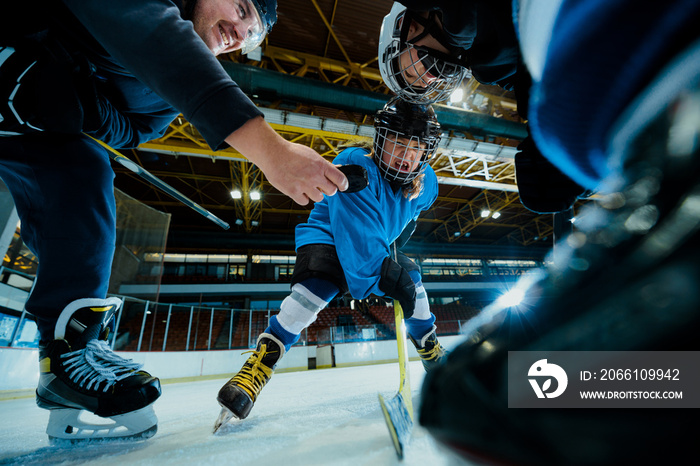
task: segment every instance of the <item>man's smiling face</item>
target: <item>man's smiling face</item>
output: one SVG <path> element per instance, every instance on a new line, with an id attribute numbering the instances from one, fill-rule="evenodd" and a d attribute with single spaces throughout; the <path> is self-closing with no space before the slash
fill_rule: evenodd
<path id="1" fill-rule="evenodd" d="M 253 5 L 247 0 L 198 0 L 193 13 L 193 20 L 194 29 L 214 55 L 225 53 L 241 49 L 246 35 L 251 34 L 255 29 L 260 27 L 260 19 Z"/>

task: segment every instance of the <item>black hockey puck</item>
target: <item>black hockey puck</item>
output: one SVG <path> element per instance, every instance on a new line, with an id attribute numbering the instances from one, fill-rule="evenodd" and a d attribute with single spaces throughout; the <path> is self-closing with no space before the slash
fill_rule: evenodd
<path id="1" fill-rule="evenodd" d="M 368 177 L 366 169 L 359 165 L 350 164 L 336 167 L 342 172 L 343 172 L 348 180 L 348 188 L 342 193 L 352 193 L 360 191 L 368 185 Z"/>

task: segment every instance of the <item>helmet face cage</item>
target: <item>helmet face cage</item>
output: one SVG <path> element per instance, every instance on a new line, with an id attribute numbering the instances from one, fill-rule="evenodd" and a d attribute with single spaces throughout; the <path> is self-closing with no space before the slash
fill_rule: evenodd
<path id="1" fill-rule="evenodd" d="M 401 185 L 407 185 L 424 172 L 429 162 L 435 155 L 440 138 L 440 126 L 431 107 L 409 103 L 398 99 L 393 99 L 375 116 L 375 134 L 373 146 L 376 162 L 384 178 L 390 182 L 395 182 Z M 417 159 L 419 163 L 415 165 Z"/>
<path id="2" fill-rule="evenodd" d="M 407 35 L 411 20 L 406 13 L 406 8 L 396 2 L 390 13 L 385 17 L 380 34 L 379 49 L 379 67 L 385 84 L 395 93 L 410 102 L 420 104 L 429 104 L 448 99 L 450 95 L 471 72 L 464 66 L 450 61 L 448 55 L 427 47 L 416 46 L 405 39 Z M 423 67 L 418 67 L 419 62 Z"/>
<path id="3" fill-rule="evenodd" d="M 393 85 L 388 85 L 394 92 L 410 102 L 421 104 L 429 104 L 446 100 L 470 73 L 466 68 L 435 57 L 430 50 L 424 47 L 417 47 L 407 42 L 402 51 L 395 55 L 389 63 L 389 72 L 392 77 L 389 82 Z M 422 68 L 418 68 L 418 63 L 422 64 Z"/>

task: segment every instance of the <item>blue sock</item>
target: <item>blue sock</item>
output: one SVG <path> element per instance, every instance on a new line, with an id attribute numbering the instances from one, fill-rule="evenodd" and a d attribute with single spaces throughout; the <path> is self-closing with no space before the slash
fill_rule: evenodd
<path id="1" fill-rule="evenodd" d="M 409 275 L 414 282 L 416 287 L 420 286 L 422 283 L 422 278 L 420 272 L 417 270 L 411 270 L 410 272 L 409 270 Z"/>
<path id="2" fill-rule="evenodd" d="M 285 347 L 285 351 L 289 351 L 290 347 L 300 339 L 300 335 L 295 335 L 289 332 L 282 327 L 277 320 L 277 315 L 271 317 L 269 324 L 269 326 L 265 329 L 265 333 L 271 334 L 281 341 Z"/>
<path id="3" fill-rule="evenodd" d="M 328 303 L 341 291 L 332 282 L 322 279 L 313 277 L 305 280 L 299 283 L 302 285 L 315 295 Z"/>
<path id="4" fill-rule="evenodd" d="M 414 318 L 412 317 L 406 320 L 405 321 L 407 331 L 411 336 L 415 340 L 419 342 L 424 336 L 432 330 L 436 318 L 431 312 L 431 318 L 423 320 Z"/>

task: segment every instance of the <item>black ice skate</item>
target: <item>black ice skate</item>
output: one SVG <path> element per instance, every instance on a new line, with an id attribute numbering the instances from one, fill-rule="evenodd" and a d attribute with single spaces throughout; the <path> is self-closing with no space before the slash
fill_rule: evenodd
<path id="1" fill-rule="evenodd" d="M 214 426 L 214 433 L 233 417 L 243 420 L 247 417 L 262 389 L 270 379 L 277 363 L 285 353 L 284 345 L 271 334 L 263 333 L 258 339 L 257 346 L 240 371 L 221 388 L 216 399 L 223 408 Z"/>
<path id="2" fill-rule="evenodd" d="M 122 303 L 119 298 L 95 299 L 74 300 L 62 312 L 56 324 L 54 340 L 40 346 L 40 377 L 36 395 L 36 402 L 39 407 L 50 410 L 47 432 L 51 441 L 62 440 L 72 441 L 99 440 L 111 438 L 148 438 L 154 435 L 157 429 L 157 420 L 151 404 L 161 395 L 159 380 L 146 372 L 140 370 L 140 365 L 116 355 L 105 340 L 109 332 L 107 324 Z M 82 409 L 104 418 L 110 418 L 112 422 L 96 424 L 78 419 Z"/>
<path id="3" fill-rule="evenodd" d="M 433 326 L 432 330 L 417 342 L 409 333 L 409 338 L 415 347 L 421 359 L 424 368 L 427 372 L 431 370 L 436 366 L 442 362 L 446 354 L 444 349 L 439 342 L 436 335 L 436 327 Z"/>

